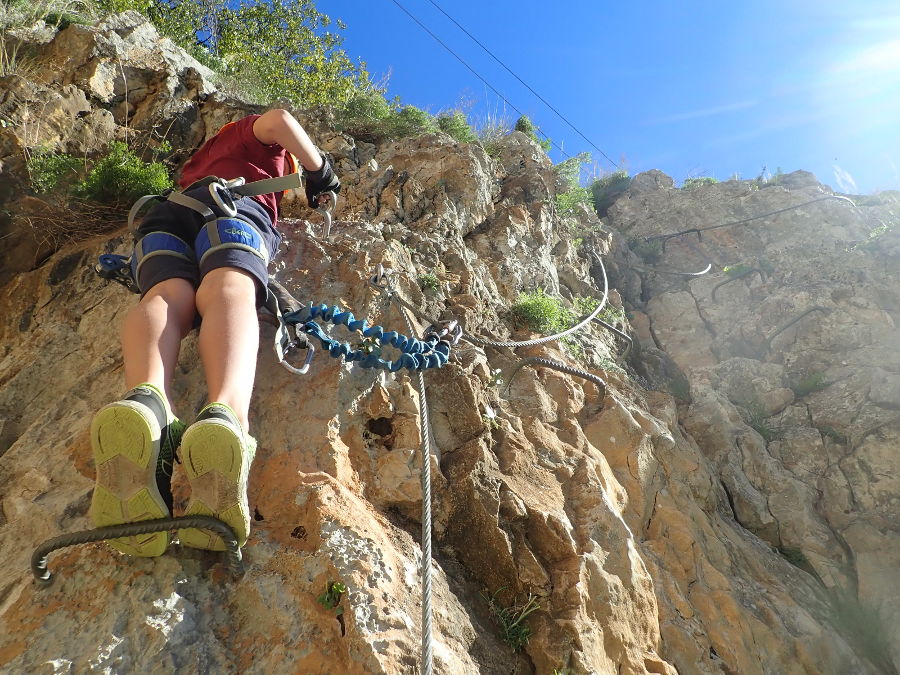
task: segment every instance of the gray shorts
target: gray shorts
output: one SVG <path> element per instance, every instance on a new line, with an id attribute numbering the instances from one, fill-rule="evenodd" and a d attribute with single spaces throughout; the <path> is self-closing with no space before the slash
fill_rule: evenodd
<path id="1" fill-rule="evenodd" d="M 261 305 L 266 298 L 268 275 L 266 261 L 249 251 L 238 248 L 224 248 L 212 251 L 202 259 L 202 263 L 170 255 L 157 255 L 146 259 L 141 265 L 137 281 L 143 297 L 153 286 L 163 281 L 174 278 L 186 278 L 196 289 L 207 272 L 214 269 L 227 267 L 240 269 L 252 275 L 257 281 L 257 305 Z M 205 223 L 203 216 L 190 208 L 168 201 L 154 205 L 143 219 L 137 232 L 136 239 L 154 232 L 162 232 L 174 235 L 193 247 Z M 267 249 L 274 258 L 282 237 L 273 226 L 269 214 L 260 203 L 248 196 L 234 201 L 237 212 L 236 218 L 250 224 L 259 234 Z M 217 216 L 225 216 L 214 203 L 207 187 L 188 188 L 185 194 L 201 201 L 212 209 Z"/>

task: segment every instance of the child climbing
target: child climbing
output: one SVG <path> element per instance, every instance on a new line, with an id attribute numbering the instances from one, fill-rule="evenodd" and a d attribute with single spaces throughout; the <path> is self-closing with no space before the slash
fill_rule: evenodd
<path id="1" fill-rule="evenodd" d="M 202 179 L 210 175 L 227 180 L 242 177 L 248 182 L 279 177 L 293 172 L 297 161 L 305 171 L 305 194 L 311 207 L 341 188 L 330 164 L 290 112 L 276 109 L 228 124 L 198 150 L 184 166 L 180 182 L 185 196 L 200 201 L 199 208 L 165 200 L 149 211 L 138 230 L 132 265 L 142 298 L 127 314 L 121 336 L 127 394 L 99 410 L 92 421 L 90 434 L 97 475 L 90 513 L 96 527 L 170 517 L 173 505 L 171 486 L 172 465 L 177 447 L 192 491 L 184 515 L 212 515 L 234 529 L 240 546 L 246 544 L 250 523 L 247 492 L 248 472 L 257 446 L 249 431 L 249 413 L 259 337 L 256 311 L 267 296 L 268 264 L 282 240 L 276 228 L 282 192 L 241 198 L 228 205 Z M 168 393 L 182 341 L 200 316 L 198 346 L 210 401 L 187 428 L 171 410 Z M 112 540 L 110 544 L 121 552 L 138 556 L 160 556 L 169 544 L 167 531 Z M 221 537 L 197 528 L 179 532 L 180 543 L 198 549 L 225 550 Z M 206 219 L 200 211 L 206 207 L 213 212 Z"/>

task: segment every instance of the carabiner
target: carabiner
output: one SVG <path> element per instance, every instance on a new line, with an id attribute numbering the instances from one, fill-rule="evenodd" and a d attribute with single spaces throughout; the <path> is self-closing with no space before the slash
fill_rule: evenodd
<path id="1" fill-rule="evenodd" d="M 443 341 L 455 346 L 459 341 L 463 333 L 462 327 L 456 319 L 442 320 L 438 325 L 431 324 L 423 333 L 423 339 L 427 340 L 435 336 L 439 341 Z"/>
<path id="2" fill-rule="evenodd" d="M 282 366 L 293 374 L 302 375 L 307 373 L 310 367 L 310 365 L 315 353 L 315 348 L 312 343 L 308 343 L 306 347 L 307 350 L 307 354 L 302 367 L 298 368 L 288 363 L 286 359 L 282 359 L 280 363 Z M 293 344 L 288 347 L 288 351 L 293 348 Z"/>
<path id="3" fill-rule="evenodd" d="M 385 269 L 383 264 L 379 263 L 376 268 L 376 272 L 373 276 L 369 278 L 369 284 L 377 293 L 386 292 L 392 292 L 392 284 L 390 281 L 388 275 L 393 271 L 390 269 Z"/>
<path id="4" fill-rule="evenodd" d="M 330 235 L 330 231 L 333 220 L 333 213 L 335 209 L 337 200 L 337 194 L 333 191 L 329 191 L 318 194 L 315 199 L 317 204 L 316 211 L 322 214 L 325 220 L 323 234 L 323 238 L 327 240 Z M 323 198 L 328 198 L 324 204 L 320 204 L 319 200 Z"/>
<path id="5" fill-rule="evenodd" d="M 233 217 L 237 215 L 237 209 L 234 205 L 234 198 L 230 191 L 233 188 L 243 185 L 246 180 L 242 177 L 238 177 L 230 180 L 218 179 L 209 184 L 209 191 L 214 202 L 228 217 Z M 227 204 L 222 198 L 223 193 L 228 198 Z"/>

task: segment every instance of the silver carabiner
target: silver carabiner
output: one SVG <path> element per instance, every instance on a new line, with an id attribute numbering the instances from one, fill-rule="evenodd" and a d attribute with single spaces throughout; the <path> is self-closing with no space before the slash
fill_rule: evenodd
<path id="1" fill-rule="evenodd" d="M 306 346 L 307 354 L 302 367 L 297 368 L 289 363 L 284 358 L 279 362 L 283 367 L 292 373 L 299 375 L 306 374 L 308 371 L 315 352 L 315 348 L 311 342 Z"/>
<path id="2" fill-rule="evenodd" d="M 238 177 L 230 180 L 218 179 L 209 184 L 209 191 L 214 202 L 227 216 L 232 217 L 237 216 L 237 209 L 234 204 L 234 200 L 230 190 L 233 188 L 243 185 L 246 180 L 242 177 Z M 222 195 L 227 197 L 227 203 L 223 200 Z"/>
<path id="3" fill-rule="evenodd" d="M 325 203 L 317 206 L 316 211 L 322 214 L 325 220 L 323 234 L 323 238 L 327 240 L 330 235 L 330 231 L 333 220 L 333 213 L 336 207 L 337 195 L 334 191 L 328 191 L 316 196 L 317 205 L 320 199 L 327 198 Z"/>
<path id="4" fill-rule="evenodd" d="M 385 269 L 383 264 L 379 263 L 376 268 L 376 272 L 373 276 L 369 278 L 369 285 L 379 293 L 387 291 L 388 292 L 392 292 L 392 286 L 388 276 L 392 271 L 391 269 Z"/>

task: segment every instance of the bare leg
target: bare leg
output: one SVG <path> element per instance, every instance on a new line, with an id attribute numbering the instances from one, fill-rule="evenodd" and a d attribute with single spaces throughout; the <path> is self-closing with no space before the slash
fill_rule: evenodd
<path id="1" fill-rule="evenodd" d="M 234 411 L 244 430 L 248 430 L 249 409 L 255 375 L 259 335 L 256 307 L 256 280 L 249 274 L 236 268 L 217 268 L 205 275 L 196 296 L 197 308 L 203 319 L 200 330 L 199 348 L 207 383 L 209 400 L 226 404 Z"/>
<path id="2" fill-rule="evenodd" d="M 129 312 L 124 323 L 121 337 L 125 368 L 126 389 L 130 389 L 142 383 L 151 383 L 168 394 L 168 386 L 178 359 L 181 341 L 191 330 L 195 313 L 195 291 L 192 284 L 185 279 L 175 278 L 161 282 L 153 287 Z"/>

